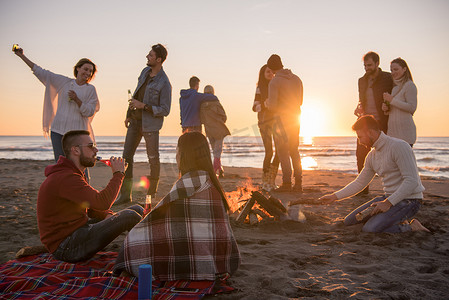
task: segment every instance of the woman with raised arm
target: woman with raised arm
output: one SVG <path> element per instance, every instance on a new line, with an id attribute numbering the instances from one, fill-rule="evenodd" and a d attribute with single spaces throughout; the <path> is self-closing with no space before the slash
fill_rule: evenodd
<path id="1" fill-rule="evenodd" d="M 62 137 L 66 132 L 74 130 L 85 130 L 89 131 L 92 139 L 94 140 L 94 136 L 91 124 L 94 116 L 100 107 L 98 98 L 95 87 L 89 83 L 92 79 L 96 72 L 96 66 L 93 62 L 86 58 L 81 58 L 74 67 L 74 78 L 63 76 L 44 69 L 39 66 L 26 57 L 22 48 L 19 48 L 13 51 L 30 67 L 34 74 L 45 86 L 45 91 L 43 111 L 43 130 L 46 137 L 50 135 L 53 148 L 55 162 L 57 162 L 60 156 L 64 156 L 62 145 Z"/>
<path id="2" fill-rule="evenodd" d="M 396 58 L 390 64 L 391 74 L 395 85 L 394 86 L 391 94 L 387 93 L 383 93 L 384 102 L 382 108 L 385 113 L 389 115 L 388 124 L 388 128 L 387 135 L 404 140 L 412 146 L 416 141 L 416 127 L 413 119 L 413 115 L 417 108 L 417 89 L 415 85 L 409 68 L 406 62 L 401 58 Z"/>

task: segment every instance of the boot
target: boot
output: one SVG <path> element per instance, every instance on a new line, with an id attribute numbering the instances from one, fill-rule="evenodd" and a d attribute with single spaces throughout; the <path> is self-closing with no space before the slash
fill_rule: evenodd
<path id="1" fill-rule="evenodd" d="M 118 205 L 126 203 L 132 202 L 132 190 L 133 178 L 125 178 L 123 181 L 120 191 L 119 195 L 115 201 L 113 205 Z"/>
<path id="2" fill-rule="evenodd" d="M 270 172 L 263 172 L 262 177 L 262 189 L 268 191 L 268 192 L 271 191 L 271 187 L 269 183 L 270 176 Z"/>
<path id="3" fill-rule="evenodd" d="M 295 183 L 292 189 L 295 192 L 301 192 L 301 193 L 303 192 L 302 185 L 302 176 L 298 176 L 300 177 L 295 177 Z"/>
<path id="4" fill-rule="evenodd" d="M 269 180 L 268 184 L 270 187 L 270 191 L 275 189 L 278 188 L 275 183 L 278 171 L 278 167 L 272 165 L 270 166 L 269 175 Z"/>

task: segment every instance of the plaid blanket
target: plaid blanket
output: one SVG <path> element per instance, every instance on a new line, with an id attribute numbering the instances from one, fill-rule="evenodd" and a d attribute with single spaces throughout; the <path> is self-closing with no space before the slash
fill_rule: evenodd
<path id="1" fill-rule="evenodd" d="M 152 264 L 154 277 L 159 280 L 168 281 L 183 279 L 188 280 L 215 280 L 218 276 L 235 273 L 240 263 L 240 254 L 220 195 L 209 179 L 208 173 L 204 171 L 196 171 L 185 174 L 176 182 L 171 190 L 145 218 L 130 231 L 125 240 L 124 247 L 124 262 L 116 267 L 123 268 L 138 277 L 138 266 L 142 264 Z"/>
<path id="2" fill-rule="evenodd" d="M 32 256 L 10 261 L 0 266 L 0 299 L 64 299 L 68 300 L 77 299 L 138 299 L 138 278 L 116 277 L 111 276 L 112 270 L 117 252 L 100 252 L 90 260 L 82 263 L 72 264 L 56 260 L 48 253 Z M 201 299 L 204 295 L 230 291 L 231 287 L 210 281 L 181 281 L 163 282 L 153 281 L 153 299 Z M 193 293 L 181 292 L 176 292 L 176 288 L 192 288 L 199 291 Z"/>

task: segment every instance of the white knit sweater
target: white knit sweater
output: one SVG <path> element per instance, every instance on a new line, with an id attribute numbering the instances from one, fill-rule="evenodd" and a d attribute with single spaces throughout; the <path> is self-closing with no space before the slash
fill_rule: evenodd
<path id="1" fill-rule="evenodd" d="M 392 95 L 395 95 L 390 104 L 389 118 L 388 123 L 388 130 L 387 134 L 390 136 L 405 140 L 408 144 L 414 144 L 416 141 L 416 127 L 412 117 L 417 107 L 417 89 L 413 81 L 409 80 L 403 86 L 401 90 L 400 86 L 395 86 L 392 91 Z"/>
<path id="2" fill-rule="evenodd" d="M 95 87 L 87 83 L 81 86 L 76 83 L 75 79 L 53 73 L 34 64 L 33 71 L 34 75 L 45 85 L 44 107 L 43 114 L 43 126 L 44 134 L 48 134 L 51 126 L 51 131 L 62 135 L 71 130 L 88 130 L 94 139 L 91 123 L 95 114 L 99 109 L 99 102 Z M 69 101 L 68 94 L 68 90 L 74 90 L 82 103 L 80 107 L 73 101 Z"/>
<path id="3" fill-rule="evenodd" d="M 364 167 L 356 179 L 345 187 L 335 193 L 338 199 L 346 198 L 354 195 L 363 190 L 372 180 L 377 173 L 381 178 L 384 191 L 390 202 L 394 205 L 405 199 L 422 199 L 424 188 L 421 182 L 419 175 L 415 157 L 412 148 L 405 141 L 391 137 L 381 133 L 377 141 L 374 143 L 373 148 L 369 153 L 366 158 Z"/>

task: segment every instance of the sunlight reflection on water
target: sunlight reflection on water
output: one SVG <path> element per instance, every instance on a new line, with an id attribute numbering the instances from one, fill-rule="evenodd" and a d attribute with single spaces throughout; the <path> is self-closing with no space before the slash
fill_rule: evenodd
<path id="1" fill-rule="evenodd" d="M 309 156 L 305 156 L 301 158 L 302 169 L 305 170 L 312 170 L 317 168 L 318 166 L 318 165 L 317 161 L 313 158 Z"/>

